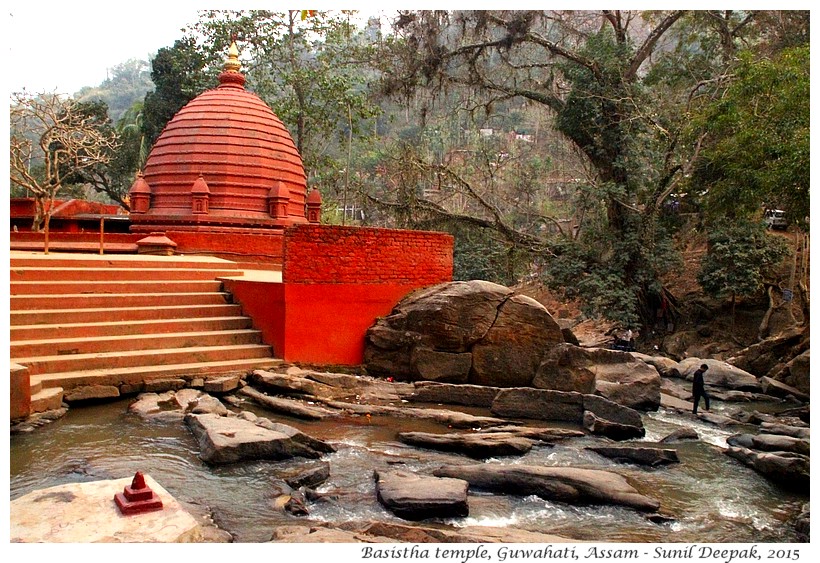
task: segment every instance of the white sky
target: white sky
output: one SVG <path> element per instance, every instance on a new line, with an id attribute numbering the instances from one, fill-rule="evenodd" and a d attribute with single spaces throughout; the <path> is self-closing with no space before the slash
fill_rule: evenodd
<path id="1" fill-rule="evenodd" d="M 220 0 L 216 2 L 197 0 L 141 0 L 137 2 L 124 2 L 92 0 L 14 0 L 5 15 L 6 39 L 9 43 L 8 58 L 3 78 L 9 93 L 23 89 L 33 93 L 50 92 L 73 94 L 85 86 L 96 86 L 106 79 L 108 69 L 133 58 L 148 61 L 161 47 L 169 47 L 182 36 L 181 29 L 196 22 L 198 9 L 268 9 L 276 11 L 306 7 L 278 0 Z M 364 13 L 382 11 L 392 2 L 332 1 L 315 2 L 311 0 L 309 7 L 319 9 L 357 9 Z M 405 8 L 414 7 L 414 1 L 394 5 Z M 441 7 L 441 3 L 434 4 L 430 7 Z"/>
<path id="2" fill-rule="evenodd" d="M 84 86 L 96 86 L 106 79 L 106 70 L 133 58 L 147 60 L 160 48 L 173 45 L 174 41 L 182 36 L 181 28 L 197 21 L 197 6 L 204 7 L 202 2 L 169 0 L 161 4 L 154 1 L 127 3 L 80 0 L 68 2 L 18 0 L 10 5 L 6 15 L 10 57 L 4 73 L 9 93 L 24 88 L 30 92 L 53 92 L 72 94 Z"/>
<path id="3" fill-rule="evenodd" d="M 174 41 L 182 36 L 182 28 L 197 21 L 197 10 L 212 8 L 258 8 L 281 10 L 306 7 L 276 0 L 220 0 L 216 2 L 197 0 L 142 0 L 138 2 L 124 2 L 92 0 L 13 0 L 6 14 L 6 37 L 9 42 L 8 60 L 3 73 L 9 92 L 25 89 L 30 92 L 54 92 L 72 94 L 84 86 L 98 86 L 107 76 L 107 70 L 132 58 L 147 60 L 160 48 L 172 46 Z M 437 2 L 410 0 L 399 2 L 384 0 L 378 2 L 311 0 L 310 7 L 320 9 L 356 8 L 365 13 L 390 11 L 395 8 L 451 9 L 456 8 L 534 8 L 532 0 L 514 0 L 511 6 L 497 0 L 479 0 L 463 1 L 441 0 Z M 678 7 L 698 7 L 696 0 L 670 2 Z M 589 0 L 574 0 L 571 7 L 580 8 L 589 4 Z M 787 4 L 799 4 L 782 8 L 799 8 L 806 2 L 785 0 Z M 654 8 L 669 7 L 667 0 L 656 0 Z M 746 7 L 758 7 L 759 0 L 745 0 Z M 634 4 L 635 0 L 621 0 L 619 7 L 624 8 L 623 4 Z M 567 5 L 569 0 L 558 0 L 552 4 Z"/>

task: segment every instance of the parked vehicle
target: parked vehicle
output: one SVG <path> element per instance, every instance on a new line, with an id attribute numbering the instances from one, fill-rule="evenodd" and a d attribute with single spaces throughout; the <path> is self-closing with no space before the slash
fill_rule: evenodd
<path id="1" fill-rule="evenodd" d="M 767 209 L 764 214 L 764 220 L 768 228 L 773 229 L 784 230 L 788 227 L 788 223 L 785 211 L 776 209 Z"/>

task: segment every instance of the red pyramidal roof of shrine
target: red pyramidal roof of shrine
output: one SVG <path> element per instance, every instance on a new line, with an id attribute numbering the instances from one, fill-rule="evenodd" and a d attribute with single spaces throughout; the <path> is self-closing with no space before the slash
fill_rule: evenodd
<path id="1" fill-rule="evenodd" d="M 231 225 L 244 218 L 250 224 L 263 225 L 270 222 L 268 196 L 271 188 L 280 182 L 289 199 L 287 217 L 289 223 L 305 222 L 306 177 L 301 157 L 286 127 L 262 99 L 244 88 L 245 78 L 240 72 L 236 46 L 232 44 L 218 87 L 203 93 L 184 106 L 168 123 L 155 144 L 145 164 L 143 177 L 151 189 L 151 209 L 138 221 L 169 220 L 176 223 L 191 213 L 192 188 L 201 176 L 210 192 L 208 222 L 231 218 Z"/>

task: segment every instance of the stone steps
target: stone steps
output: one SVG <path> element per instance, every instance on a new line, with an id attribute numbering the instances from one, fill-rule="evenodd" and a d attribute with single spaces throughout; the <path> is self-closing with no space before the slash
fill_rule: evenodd
<path id="1" fill-rule="evenodd" d="M 222 283 L 217 280 L 134 280 L 95 281 L 91 280 L 71 281 L 13 281 L 9 283 L 10 296 L 32 296 L 56 294 L 60 295 L 115 294 L 121 295 L 134 294 L 177 293 L 175 294 L 196 293 L 216 293 L 221 291 Z"/>
<path id="2" fill-rule="evenodd" d="M 151 350 L 120 350 L 108 352 L 14 358 L 15 362 L 27 366 L 31 375 L 36 375 L 63 372 L 80 371 L 92 369 L 112 369 L 138 367 L 148 365 L 158 365 L 188 363 L 203 363 L 237 359 L 266 358 L 272 357 L 270 346 L 258 344 L 233 345 L 191 347 Z"/>
<path id="3" fill-rule="evenodd" d="M 252 328 L 252 319 L 242 316 L 223 316 L 221 317 L 198 317 L 101 322 L 18 325 L 10 325 L 10 339 L 13 345 L 18 342 L 32 340 L 47 340 L 58 334 L 63 339 L 108 337 L 129 335 L 160 334 L 205 331 L 226 331 Z"/>
<path id="4" fill-rule="evenodd" d="M 35 252 L 13 252 L 9 255 L 11 271 L 21 267 L 38 268 L 56 268 L 85 269 L 90 268 L 121 269 L 125 268 L 139 270 L 148 268 L 181 269 L 193 271 L 210 270 L 230 270 L 240 273 L 241 269 L 237 267 L 235 263 L 227 260 L 205 256 L 191 256 L 181 257 L 171 256 L 125 255 L 109 256 L 105 255 L 53 253 L 47 255 Z"/>
<path id="5" fill-rule="evenodd" d="M 184 293 L 115 293 L 93 294 L 54 294 L 10 295 L 10 306 L 12 310 L 47 310 L 59 307 L 63 308 L 78 309 L 97 307 L 107 308 L 126 307 L 145 307 L 170 306 L 182 303 L 188 305 L 212 305 L 230 303 L 230 296 L 223 292 L 188 292 Z"/>
<path id="6" fill-rule="evenodd" d="M 42 356 L 64 356 L 102 353 L 173 348 L 223 346 L 249 344 L 257 344 L 261 342 L 261 332 L 250 329 L 240 330 L 211 330 L 157 334 L 110 335 L 91 337 L 84 336 L 71 338 L 65 337 L 44 339 L 10 342 L 11 358 L 17 362 L 20 358 L 35 359 Z"/>
<path id="7" fill-rule="evenodd" d="M 280 358 L 261 358 L 241 359 L 161 365 L 147 365 L 125 368 L 92 369 L 72 372 L 35 375 L 31 377 L 32 385 L 39 385 L 44 389 L 59 387 L 68 390 L 84 386 L 100 386 L 105 385 L 138 387 L 154 381 L 177 377 L 197 377 L 244 374 L 256 369 L 273 368 L 284 363 Z"/>
<path id="8" fill-rule="evenodd" d="M 97 266 L 80 268 L 72 267 L 58 267 L 26 266 L 12 267 L 10 271 L 10 282 L 28 282 L 61 280 L 68 279 L 77 281 L 82 280 L 94 281 L 102 279 L 110 281 L 143 280 L 147 278 L 153 280 L 212 280 L 216 277 L 236 276 L 241 271 L 234 269 L 209 269 L 193 270 L 189 268 L 157 267 L 154 263 L 149 267 L 124 267 L 117 265 L 106 267 Z"/>
<path id="9" fill-rule="evenodd" d="M 222 304 L 153 306 L 133 307 L 94 307 L 79 309 L 45 309 L 10 312 L 10 326 L 57 325 L 64 323 L 93 323 L 103 320 L 113 323 L 132 321 L 165 320 L 174 320 L 224 316 L 236 316 L 241 314 L 241 307 L 237 304 Z"/>
<path id="10" fill-rule="evenodd" d="M 230 261 L 206 257 L 69 254 L 52 253 L 48 255 L 12 251 L 10 262 L 10 358 L 27 369 L 32 413 L 59 407 L 65 393 L 92 398 L 138 392 L 150 383 L 171 379 L 190 383 L 194 377 L 207 379 L 219 375 L 234 375 L 277 365 L 282 362 L 272 357 L 272 349 L 261 341 L 261 334 L 222 288 L 221 277 L 241 276 L 243 271 Z M 95 389 L 84 389 L 88 386 L 106 386 Z"/>

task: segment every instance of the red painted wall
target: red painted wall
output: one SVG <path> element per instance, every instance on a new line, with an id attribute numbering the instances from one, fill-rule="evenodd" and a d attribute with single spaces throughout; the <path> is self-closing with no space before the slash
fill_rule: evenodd
<path id="1" fill-rule="evenodd" d="M 436 232 L 310 224 L 294 226 L 285 230 L 283 278 L 285 283 L 316 283 L 389 284 L 419 287 L 451 280 L 453 265 L 453 238 L 448 234 Z"/>
<path id="2" fill-rule="evenodd" d="M 281 292 L 257 282 L 226 282 L 226 287 L 243 306 L 277 356 L 292 362 L 341 365 L 359 365 L 363 359 L 365 333 L 378 317 L 387 315 L 399 300 L 412 290 L 452 279 L 452 236 L 442 233 L 324 225 L 298 225 L 286 229 L 284 236 L 283 282 Z"/>
<path id="3" fill-rule="evenodd" d="M 285 322 L 286 338 L 283 357 L 286 361 L 338 365 L 360 365 L 363 360 L 366 331 L 374 322 L 377 317 L 387 315 L 402 297 L 417 287 L 406 285 L 382 284 L 285 284 L 286 311 Z"/>
<path id="4" fill-rule="evenodd" d="M 235 301 L 241 304 L 244 314 L 252 317 L 254 328 L 261 331 L 264 342 L 273 347 L 275 356 L 291 362 L 333 365 L 359 365 L 363 359 L 365 333 L 377 317 L 387 315 L 401 298 L 416 287 L 406 285 L 378 284 L 289 284 L 225 279 L 225 289 L 231 292 Z"/>
<path id="5" fill-rule="evenodd" d="M 177 244 L 176 252 L 182 254 L 205 254 L 229 260 L 252 261 L 279 265 L 282 261 L 282 252 L 283 239 L 281 230 L 275 230 L 268 234 L 219 232 L 185 231 L 168 230 L 164 234 Z M 139 238 L 147 236 L 144 232 Z"/>
<path id="6" fill-rule="evenodd" d="M 285 358 L 284 353 L 286 346 L 286 333 L 285 286 L 281 283 L 223 279 L 223 287 L 232 294 L 235 302 L 240 303 L 244 314 L 252 318 L 254 328 L 261 331 L 264 342 L 274 348 L 274 357 Z"/>

